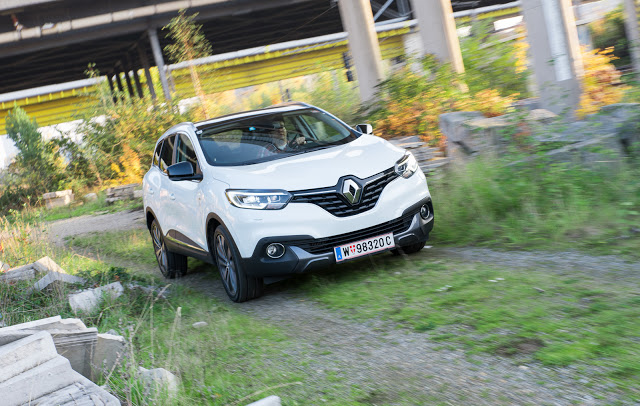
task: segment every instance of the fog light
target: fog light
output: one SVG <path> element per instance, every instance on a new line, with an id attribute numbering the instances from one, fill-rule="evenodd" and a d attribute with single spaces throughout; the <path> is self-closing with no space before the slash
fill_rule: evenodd
<path id="1" fill-rule="evenodd" d="M 420 210 L 420 216 L 425 220 L 429 218 L 430 214 L 430 209 L 428 205 L 426 204 L 422 206 Z"/>
<path id="2" fill-rule="evenodd" d="M 278 243 L 272 243 L 267 246 L 266 250 L 266 254 L 271 258 L 279 258 L 283 256 L 285 252 L 285 248 L 282 244 Z"/>

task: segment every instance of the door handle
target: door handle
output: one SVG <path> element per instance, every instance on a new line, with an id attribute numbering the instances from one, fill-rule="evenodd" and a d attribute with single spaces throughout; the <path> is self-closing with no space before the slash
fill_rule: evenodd
<path id="1" fill-rule="evenodd" d="M 154 193 L 153 189 L 149 189 L 149 194 L 151 195 L 155 194 Z"/>
<path id="2" fill-rule="evenodd" d="M 175 200 L 175 195 L 172 193 L 170 196 L 171 201 L 172 200 Z"/>

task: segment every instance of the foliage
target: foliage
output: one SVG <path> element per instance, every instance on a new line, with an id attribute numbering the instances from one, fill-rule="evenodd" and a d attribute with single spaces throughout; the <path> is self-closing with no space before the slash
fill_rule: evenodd
<path id="1" fill-rule="evenodd" d="M 148 168 L 156 141 L 164 132 L 177 123 L 192 120 L 193 114 L 190 110 L 181 114 L 176 101 L 167 101 L 153 104 L 149 99 L 128 99 L 119 94 L 120 102 L 114 103 L 108 89 L 104 85 L 98 87 L 94 93 L 90 95 L 93 103 L 92 117 L 86 117 L 80 130 L 85 134 L 81 148 L 83 156 L 90 164 L 91 170 L 99 186 L 139 182 Z"/>
<path id="2" fill-rule="evenodd" d="M 436 212 L 440 224 L 447 225 L 438 229 L 434 236 L 439 242 L 468 245 L 497 245 L 515 247 L 556 247 L 613 250 L 623 250 L 632 254 L 636 251 L 628 248 L 639 242 L 632 230 L 640 226 L 640 174 L 637 168 L 623 166 L 619 169 L 590 168 L 549 162 L 542 156 L 522 164 L 505 166 L 505 162 L 489 159 L 478 159 L 466 165 L 454 168 L 443 177 L 430 183 L 435 202 L 444 202 Z"/>
<path id="3" fill-rule="evenodd" d="M 593 46 L 597 49 L 613 49 L 612 53 L 615 58 L 612 63 L 617 67 L 626 66 L 630 64 L 630 56 L 629 43 L 626 36 L 624 12 L 622 4 L 614 10 L 606 14 L 604 18 L 596 21 L 589 24 L 589 29 L 593 42 Z"/>
<path id="4" fill-rule="evenodd" d="M 166 46 L 165 50 L 174 62 L 180 62 L 191 61 L 198 58 L 206 57 L 212 53 L 212 46 L 202 31 L 202 25 L 198 25 L 194 22 L 198 14 L 196 13 L 191 16 L 186 16 L 183 8 L 177 17 L 174 17 L 164 29 L 168 30 L 167 37 L 174 41 L 173 43 Z M 205 118 L 209 117 L 208 106 L 208 102 L 201 84 L 199 75 L 195 65 L 190 64 L 189 68 L 191 77 L 195 92 L 199 98 Z"/>
<path id="5" fill-rule="evenodd" d="M 162 30 L 168 30 L 167 37 L 175 41 L 171 44 L 167 45 L 164 49 L 172 60 L 176 63 L 187 61 L 208 56 L 212 53 L 212 46 L 202 31 L 202 26 L 195 23 L 198 13 L 188 16 L 185 15 L 185 10 L 181 9 L 177 17 L 174 17 Z"/>
<path id="6" fill-rule="evenodd" d="M 343 70 L 333 70 L 335 71 L 321 73 L 315 76 L 312 83 L 308 87 L 304 87 L 299 90 L 293 90 L 292 95 L 294 100 L 306 102 L 326 110 L 335 115 L 347 123 L 356 125 L 355 119 L 361 118 L 359 93 L 353 83 L 347 81 Z"/>
<path id="7" fill-rule="evenodd" d="M 516 40 L 506 40 L 490 32 L 490 27 L 486 21 L 480 21 L 473 24 L 471 28 L 471 35 L 461 39 L 460 43 L 465 69 L 464 80 L 470 91 L 475 93 L 488 89 L 495 89 L 503 96 L 518 95 L 525 98 L 528 93 L 527 86 L 527 80 L 529 73 L 526 67 L 526 54 L 528 47 L 525 35 Z"/>
<path id="8" fill-rule="evenodd" d="M 44 193 L 55 191 L 63 186 L 63 174 L 67 165 L 60 153 L 59 149 L 60 144 L 54 141 L 46 141 L 38 131 L 38 124 L 29 117 L 24 109 L 16 105 L 8 114 L 6 120 L 6 128 L 7 134 L 19 150 L 16 160 L 6 172 L 3 180 L 4 189 L 0 198 L 0 207 L 3 212 L 10 209 L 36 203 Z"/>
<path id="9" fill-rule="evenodd" d="M 617 58 L 612 54 L 613 48 L 601 50 L 596 49 L 590 51 L 583 48 L 582 57 L 583 55 L 584 75 L 582 83 L 583 90 L 577 112 L 579 117 L 599 111 L 600 107 L 622 101 L 625 95 L 626 87 L 621 85 L 620 74 L 612 63 Z"/>
<path id="10" fill-rule="evenodd" d="M 391 77 L 381 83 L 378 95 L 380 100 L 373 108 L 372 116 L 382 137 L 391 137 L 418 135 L 432 145 L 443 145 L 444 138 L 439 128 L 439 115 L 447 112 L 471 110 L 480 111 L 489 116 L 496 116 L 506 113 L 514 101 L 515 96 L 503 97 L 496 89 L 486 89 L 475 91 L 465 89 L 461 77 L 452 72 L 449 65 L 439 63 L 430 55 L 421 60 L 421 70 L 416 72 L 410 63 L 394 72 Z"/>

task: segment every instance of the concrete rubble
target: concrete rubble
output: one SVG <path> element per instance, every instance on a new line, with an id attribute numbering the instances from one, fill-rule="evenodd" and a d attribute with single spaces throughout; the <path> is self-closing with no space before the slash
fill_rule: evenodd
<path id="1" fill-rule="evenodd" d="M 153 398 L 166 396 L 170 399 L 178 393 L 180 382 L 179 378 L 177 377 L 169 371 L 163 368 L 147 369 L 139 366 L 138 371 L 139 377 L 144 386 L 145 396 Z"/>
<path id="2" fill-rule="evenodd" d="M 640 154 L 640 104 L 628 103 L 621 103 L 603 107 L 599 113 L 590 115 L 579 121 L 568 122 L 548 111 L 539 109 L 490 118 L 485 118 L 478 112 L 458 112 L 442 114 L 440 118 L 440 128 L 447 140 L 447 155 L 454 162 L 462 162 L 475 155 L 486 154 L 496 156 L 506 156 L 513 145 L 525 141 L 523 137 L 532 137 L 551 162 L 567 162 L 609 168 L 618 164 L 625 158 L 638 158 Z"/>
<path id="3" fill-rule="evenodd" d="M 38 405 L 59 405 L 66 404 L 115 406 L 121 404 L 116 398 L 90 381 L 92 358 L 95 351 L 97 332 L 96 328 L 88 328 L 78 319 L 63 319 L 57 316 L 0 329 L 0 390 L 3 406 L 15 406 L 27 404 Z"/>
<path id="4" fill-rule="evenodd" d="M 123 185 L 106 189 L 106 200 L 107 204 L 111 204 L 117 201 L 126 200 L 135 198 L 135 190 L 140 186 L 137 182 L 133 184 Z"/>
<path id="5" fill-rule="evenodd" d="M 69 295 L 69 303 L 72 310 L 76 313 L 82 313 L 89 314 L 97 310 L 103 299 L 104 295 L 107 295 L 112 300 L 116 299 L 124 293 L 124 288 L 120 282 L 115 282 L 110 284 L 93 289 L 89 289 L 73 294 Z"/>
<path id="6" fill-rule="evenodd" d="M 268 397 L 252 403 L 246 406 L 281 406 L 281 401 L 280 397 L 276 396 L 270 396 Z"/>
<path id="7" fill-rule="evenodd" d="M 31 290 L 36 290 L 40 291 L 48 287 L 54 283 L 84 283 L 85 279 L 67 274 L 64 270 L 49 257 L 44 257 L 34 263 L 10 269 L 0 275 L 0 282 L 8 282 L 24 280 L 30 280 L 34 279 L 41 274 L 45 274 L 33 287 Z"/>
<path id="8" fill-rule="evenodd" d="M 45 203 L 47 209 L 50 209 L 58 207 L 63 207 L 68 205 L 73 202 L 75 197 L 72 190 L 65 190 L 61 191 L 46 193 L 42 196 Z"/>

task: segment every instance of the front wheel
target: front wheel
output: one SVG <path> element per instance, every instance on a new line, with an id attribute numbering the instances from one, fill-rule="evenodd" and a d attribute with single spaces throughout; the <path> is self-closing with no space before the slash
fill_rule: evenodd
<path id="1" fill-rule="evenodd" d="M 183 255 L 172 252 L 167 249 L 164 239 L 162 231 L 156 219 L 154 219 L 151 225 L 150 231 L 155 254 L 159 268 L 164 277 L 168 279 L 184 276 L 187 271 L 187 257 Z"/>
<path id="2" fill-rule="evenodd" d="M 216 229 L 213 236 L 213 250 L 215 257 L 217 266 L 220 273 L 225 290 L 230 299 L 235 302 L 242 302 L 256 298 L 263 294 L 263 279 L 249 276 L 245 272 L 240 261 L 240 256 L 236 246 L 228 231 L 224 226 L 220 225 Z"/>

